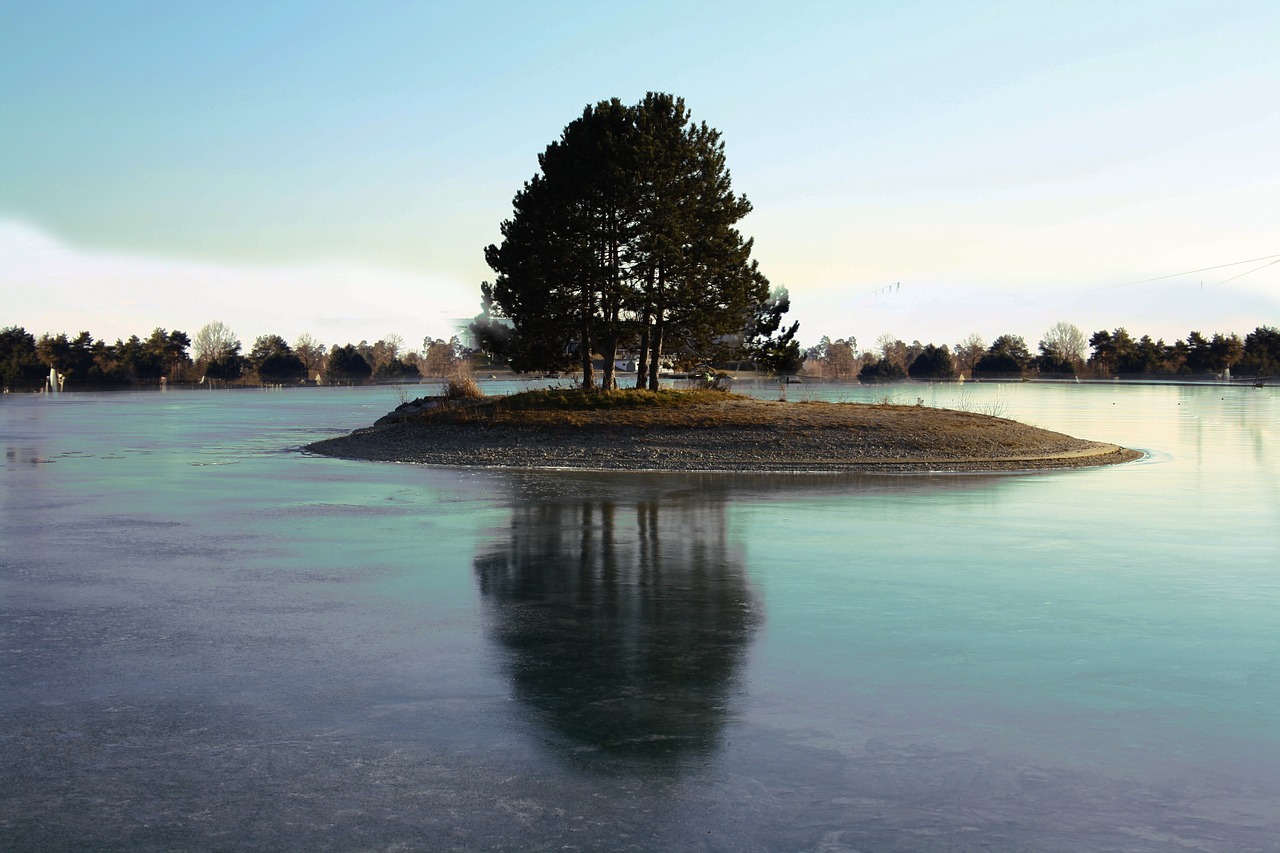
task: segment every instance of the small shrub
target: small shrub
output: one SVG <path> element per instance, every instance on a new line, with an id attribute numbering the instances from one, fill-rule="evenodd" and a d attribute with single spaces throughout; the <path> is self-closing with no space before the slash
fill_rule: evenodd
<path id="1" fill-rule="evenodd" d="M 444 396 L 451 401 L 482 398 L 483 394 L 478 385 L 470 375 L 455 375 L 448 380 L 445 386 Z"/>
<path id="2" fill-rule="evenodd" d="M 992 417 L 1003 418 L 1007 416 L 1008 412 L 1008 407 L 1004 402 L 996 400 L 985 404 L 979 407 L 978 413 Z"/>
<path id="3" fill-rule="evenodd" d="M 962 411 L 1002 418 L 1008 415 L 1008 407 L 1006 403 L 998 399 L 980 403 L 976 402 L 966 387 L 961 393 L 956 403 L 952 408 Z"/>
<path id="4" fill-rule="evenodd" d="M 734 378 L 730 374 L 717 371 L 706 370 L 694 375 L 689 380 L 691 389 L 713 391 L 728 392 L 733 388 Z"/>

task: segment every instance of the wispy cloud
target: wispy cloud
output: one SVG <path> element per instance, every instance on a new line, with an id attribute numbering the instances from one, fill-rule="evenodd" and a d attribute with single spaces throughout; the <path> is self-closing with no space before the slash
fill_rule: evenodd
<path id="1" fill-rule="evenodd" d="M 95 337 L 111 339 L 149 333 L 156 326 L 193 332 L 209 321 L 220 319 L 236 331 L 248 347 L 258 334 L 275 333 L 290 339 L 305 331 L 331 344 L 376 339 L 394 331 L 413 345 L 425 336 L 448 337 L 456 319 L 478 311 L 478 287 L 447 278 L 356 264 L 237 265 L 178 258 L 148 256 L 75 247 L 28 223 L 13 219 L 0 221 L 0 288 L 5 294 L 2 325 L 21 325 L 34 333 L 90 331 Z"/>

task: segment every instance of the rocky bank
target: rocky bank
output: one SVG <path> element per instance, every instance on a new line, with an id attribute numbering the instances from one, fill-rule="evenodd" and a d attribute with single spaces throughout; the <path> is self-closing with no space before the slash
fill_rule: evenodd
<path id="1" fill-rule="evenodd" d="M 430 407 L 306 447 L 309 452 L 349 459 L 492 468 L 614 470 L 819 472 L 957 472 L 1056 469 L 1115 464 L 1141 458 L 1141 453 L 1112 444 L 1081 439 L 988 415 L 920 406 L 771 402 L 724 394 L 720 399 L 672 409 L 626 408 L 582 411 L 504 411 L 499 404 Z"/>

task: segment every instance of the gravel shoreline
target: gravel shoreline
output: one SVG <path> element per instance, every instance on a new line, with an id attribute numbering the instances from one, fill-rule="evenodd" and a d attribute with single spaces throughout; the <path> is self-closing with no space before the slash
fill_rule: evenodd
<path id="1" fill-rule="evenodd" d="M 720 404 L 676 410 L 654 422 L 652 412 L 638 418 L 634 412 L 513 413 L 497 418 L 421 417 L 367 428 L 306 446 L 308 452 L 348 459 L 410 463 L 455 467 L 696 472 L 958 472 L 1038 470 L 1100 466 L 1132 461 L 1143 454 L 1112 444 L 1084 440 L 987 415 L 926 407 L 832 403 L 779 403 L 733 398 Z"/>

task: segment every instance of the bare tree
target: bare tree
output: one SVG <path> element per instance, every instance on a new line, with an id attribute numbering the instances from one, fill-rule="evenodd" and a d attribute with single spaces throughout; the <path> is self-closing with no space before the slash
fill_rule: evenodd
<path id="1" fill-rule="evenodd" d="M 404 341 L 403 337 L 395 333 L 389 333 L 382 338 L 381 342 L 393 358 L 397 358 L 401 355 L 404 345 Z"/>
<path id="2" fill-rule="evenodd" d="M 906 343 L 889 333 L 884 333 L 877 340 L 877 347 L 881 354 L 884 361 L 905 371 L 909 363 L 908 359 L 909 349 Z"/>
<path id="3" fill-rule="evenodd" d="M 303 363 L 306 367 L 308 377 L 312 378 L 323 369 L 327 352 L 323 343 L 316 339 L 308 333 L 302 333 L 296 340 L 293 347 L 294 353 Z"/>
<path id="4" fill-rule="evenodd" d="M 462 358 L 462 348 L 460 340 L 456 336 L 448 341 L 441 339 L 424 339 L 424 349 L 425 353 L 421 370 L 426 376 L 443 377 L 451 375 L 457 370 Z"/>
<path id="5" fill-rule="evenodd" d="M 370 349 L 371 359 L 370 363 L 373 367 L 376 374 L 384 371 L 388 366 L 399 359 L 402 351 L 404 342 L 401 336 L 395 333 L 391 333 L 374 343 Z"/>
<path id="6" fill-rule="evenodd" d="M 1079 328 L 1073 324 L 1065 322 L 1058 322 L 1048 329 L 1039 343 L 1039 348 L 1043 356 L 1052 362 L 1069 364 L 1075 369 L 1083 365 L 1088 346 L 1088 342 Z"/>
<path id="7" fill-rule="evenodd" d="M 971 376 L 974 367 L 986 352 L 987 347 L 983 338 L 978 333 L 972 333 L 957 344 L 953 353 L 953 361 L 957 372 Z"/>
<path id="8" fill-rule="evenodd" d="M 214 321 L 207 324 L 198 331 L 192 344 L 196 362 L 205 363 L 219 359 L 239 351 L 241 343 L 233 331 L 225 324 L 220 321 Z"/>
<path id="9" fill-rule="evenodd" d="M 854 336 L 834 341 L 824 335 L 819 344 L 811 349 L 809 357 L 817 371 L 825 378 L 837 380 L 850 380 L 857 376 L 860 365 Z"/>

